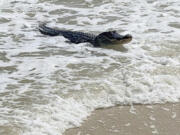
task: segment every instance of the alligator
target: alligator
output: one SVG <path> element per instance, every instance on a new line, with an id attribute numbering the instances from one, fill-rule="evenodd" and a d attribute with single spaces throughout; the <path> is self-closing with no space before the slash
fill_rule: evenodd
<path id="1" fill-rule="evenodd" d="M 52 36 L 62 36 L 69 40 L 71 43 L 75 43 L 76 44 L 88 42 L 92 44 L 94 47 L 98 47 L 106 45 L 120 45 L 128 43 L 132 40 L 132 36 L 130 34 L 122 35 L 119 34 L 115 31 L 111 31 L 103 32 L 98 35 L 96 35 L 88 33 L 79 32 L 77 31 L 61 30 L 53 28 L 47 27 L 46 24 L 40 24 L 39 26 L 39 30 L 42 34 Z"/>

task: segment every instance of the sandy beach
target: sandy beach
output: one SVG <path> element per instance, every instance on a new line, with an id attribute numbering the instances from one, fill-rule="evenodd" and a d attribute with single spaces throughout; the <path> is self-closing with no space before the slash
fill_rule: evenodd
<path id="1" fill-rule="evenodd" d="M 133 107 L 127 106 L 118 106 L 105 109 L 99 109 L 94 111 L 91 116 L 87 118 L 87 119 L 79 128 L 75 128 L 67 130 L 64 134 L 65 135 L 151 135 L 155 134 L 160 135 L 180 135 L 180 105 L 179 103 L 177 104 L 170 104 L 142 105 L 134 105 Z"/>

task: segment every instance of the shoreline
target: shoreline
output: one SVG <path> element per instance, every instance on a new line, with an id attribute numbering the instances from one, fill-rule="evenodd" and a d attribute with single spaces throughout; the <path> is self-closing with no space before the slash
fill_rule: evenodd
<path id="1" fill-rule="evenodd" d="M 133 105 L 133 107 L 129 106 L 118 106 L 102 109 L 98 109 L 93 112 L 92 113 L 82 124 L 80 127 L 74 128 L 69 129 L 64 132 L 63 135 L 154 135 L 152 134 L 159 135 L 180 135 L 180 103 L 174 103 L 176 104 L 168 103 L 166 104 L 144 105 Z"/>

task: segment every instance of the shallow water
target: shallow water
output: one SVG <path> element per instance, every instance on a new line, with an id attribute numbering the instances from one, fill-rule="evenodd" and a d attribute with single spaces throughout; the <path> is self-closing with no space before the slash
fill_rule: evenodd
<path id="1" fill-rule="evenodd" d="M 63 133 L 65 129 L 79 125 L 95 108 L 117 105 L 132 104 L 147 104 L 173 102 L 179 102 L 180 96 L 180 30 L 180 0 L 166 0 L 162 1 L 158 0 L 129 0 L 125 1 L 119 0 L 31 0 L 2 0 L 0 3 L 0 98 L 0 135 L 59 135 Z M 116 47 L 94 48 L 89 44 L 68 44 L 63 37 L 49 37 L 40 34 L 37 29 L 39 23 L 47 22 L 49 26 L 98 34 L 98 33 L 109 30 L 116 30 L 120 33 L 124 34 L 129 33 L 133 35 L 133 41 L 123 47 L 118 46 Z"/>

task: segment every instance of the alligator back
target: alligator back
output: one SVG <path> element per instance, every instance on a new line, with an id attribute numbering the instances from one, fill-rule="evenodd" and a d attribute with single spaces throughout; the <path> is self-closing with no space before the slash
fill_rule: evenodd
<path id="1" fill-rule="evenodd" d="M 64 37 L 68 39 L 71 42 L 76 44 L 80 43 L 89 42 L 93 44 L 94 44 L 94 41 L 96 36 L 92 34 L 80 32 L 73 31 L 63 30 L 54 29 L 49 27 L 45 26 L 45 24 L 43 24 L 39 26 L 39 31 L 43 34 L 51 36 L 59 36 L 59 35 Z"/>

